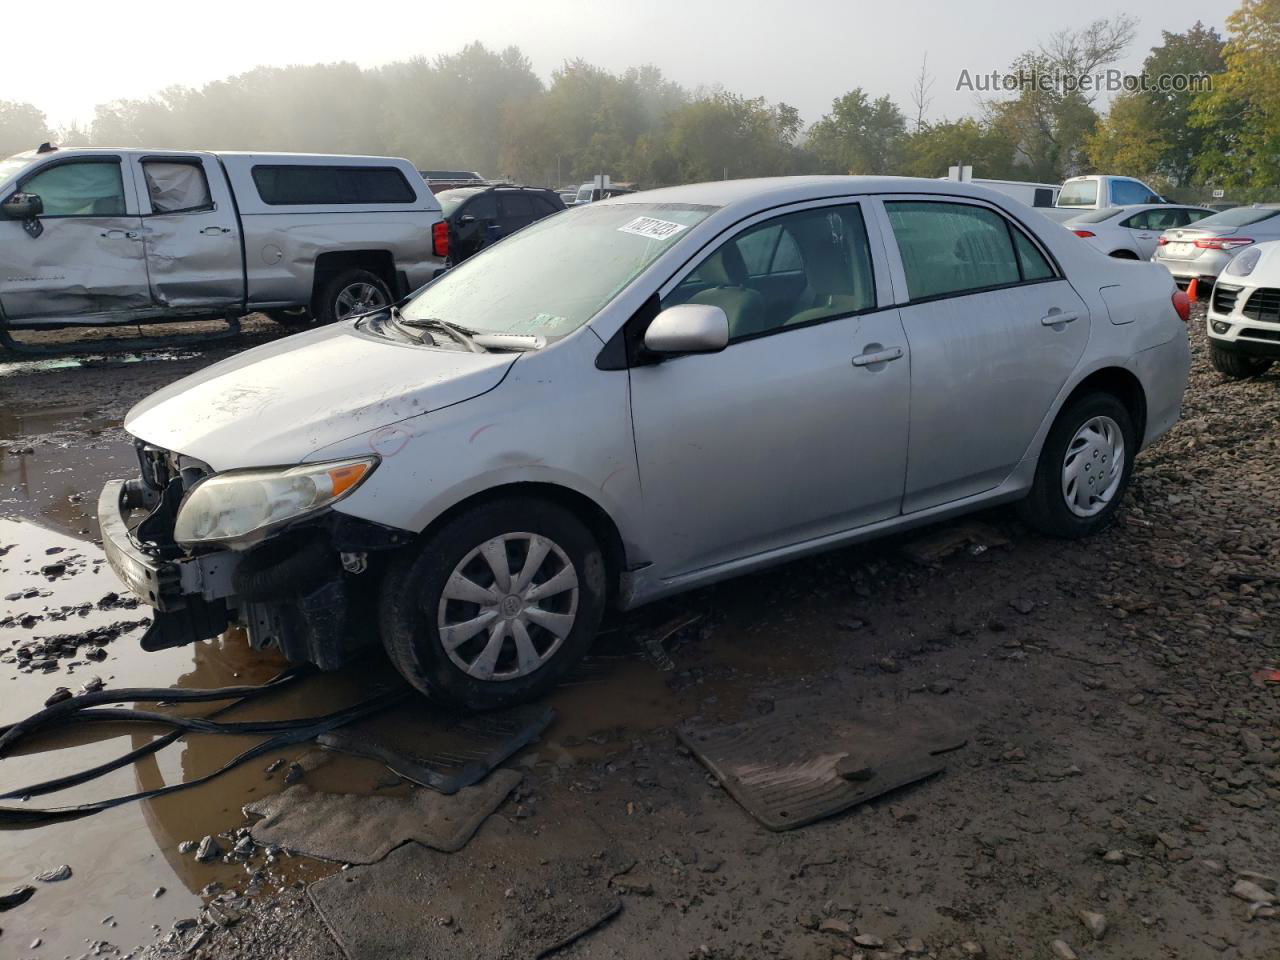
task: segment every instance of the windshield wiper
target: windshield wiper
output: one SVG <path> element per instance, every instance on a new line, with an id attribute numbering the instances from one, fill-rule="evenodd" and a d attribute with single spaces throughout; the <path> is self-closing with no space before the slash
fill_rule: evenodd
<path id="1" fill-rule="evenodd" d="M 486 348 L 475 339 L 475 332 L 447 321 L 437 318 L 404 318 L 396 311 L 393 316 L 400 325 L 412 328 L 428 330 L 441 330 L 447 333 L 471 352 L 479 353 L 488 352 Z"/>

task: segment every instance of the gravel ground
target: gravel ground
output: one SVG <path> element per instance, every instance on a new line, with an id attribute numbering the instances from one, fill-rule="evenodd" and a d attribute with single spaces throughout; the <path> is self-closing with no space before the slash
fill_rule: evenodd
<path id="1" fill-rule="evenodd" d="M 1194 364 L 1182 422 L 1140 458 L 1125 508 L 1112 528 L 1087 542 L 1064 543 L 1035 536 L 1002 509 L 965 522 L 843 551 L 711 588 L 623 618 L 603 641 L 599 670 L 552 698 L 562 719 L 521 763 L 527 777 L 520 795 L 499 812 L 522 830 L 549 830 L 565 813 L 593 818 L 637 863 L 613 882 L 625 903 L 620 915 L 559 955 L 596 958 L 706 957 L 826 960 L 918 955 L 946 958 L 1280 958 L 1280 911 L 1271 905 L 1280 875 L 1280 685 L 1267 672 L 1279 669 L 1280 513 L 1275 485 L 1280 465 L 1280 376 L 1229 383 L 1210 370 L 1199 322 L 1193 324 Z M 813 826 L 775 835 L 758 826 L 675 740 L 674 726 L 688 717 L 727 722 L 767 713 L 776 700 L 798 695 L 826 697 L 871 712 L 942 716 L 970 736 L 942 776 Z M 147 949 L 155 957 L 338 959 L 342 954 L 299 888 L 288 884 L 236 905 L 235 922 L 183 931 Z M 0 381 L 0 395 L 97 397 L 110 418 L 161 380 L 208 361 L 202 357 L 153 365 L 124 392 L 105 371 L 38 371 Z M 667 642 L 671 671 L 634 654 L 635 636 L 654 623 L 692 612 L 704 619 Z M 511 867 L 509 896 L 493 909 L 513 914 L 556 892 Z M 99 460 L 120 440 L 108 427 Z M 470 957 L 462 928 L 456 957 Z M 927 554 L 944 541 L 957 549 Z M 228 831 L 245 823 L 229 814 Z"/>

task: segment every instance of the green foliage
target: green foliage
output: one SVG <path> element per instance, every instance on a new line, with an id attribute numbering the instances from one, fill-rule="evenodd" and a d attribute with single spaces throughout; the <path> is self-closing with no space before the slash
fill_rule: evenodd
<path id="1" fill-rule="evenodd" d="M 808 143 L 821 172 L 837 174 L 890 174 L 900 172 L 903 160 L 906 140 L 906 120 L 901 110 L 886 96 L 871 101 L 862 88 L 856 88 L 833 102 L 832 110 L 810 128 Z"/>
<path id="2" fill-rule="evenodd" d="M 1229 191 L 1232 196 L 1247 199 L 1273 196 L 1280 179 L 1280 0 L 1242 0 L 1241 6 L 1226 19 L 1230 38 L 1223 52 L 1224 70 L 1216 76 L 1213 91 L 1196 96 L 1190 106 L 1191 123 L 1202 135 L 1203 146 L 1194 163 L 1198 174 Z"/>

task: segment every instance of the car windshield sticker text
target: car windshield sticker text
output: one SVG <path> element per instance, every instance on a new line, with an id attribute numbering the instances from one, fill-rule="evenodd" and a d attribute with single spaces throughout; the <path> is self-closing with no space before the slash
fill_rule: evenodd
<path id="1" fill-rule="evenodd" d="M 669 239 L 687 228 L 687 225 L 655 218 L 642 216 L 638 217 L 618 228 L 619 232 L 629 233 L 652 239 L 663 240 Z"/>

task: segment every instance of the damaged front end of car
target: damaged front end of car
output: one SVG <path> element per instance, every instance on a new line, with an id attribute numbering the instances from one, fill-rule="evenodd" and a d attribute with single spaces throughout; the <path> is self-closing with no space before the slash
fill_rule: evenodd
<path id="1" fill-rule="evenodd" d="M 127 587 L 154 610 L 153 622 L 140 641 L 145 650 L 159 650 L 217 636 L 233 625 L 243 626 L 254 649 L 274 649 L 289 660 L 335 670 L 376 639 L 376 591 L 386 554 L 410 540 L 412 534 L 330 510 L 332 506 L 355 490 L 378 468 L 377 456 L 269 469 L 214 471 L 196 460 L 137 440 L 140 477 L 107 483 L 100 496 L 98 511 L 106 559 Z"/>

